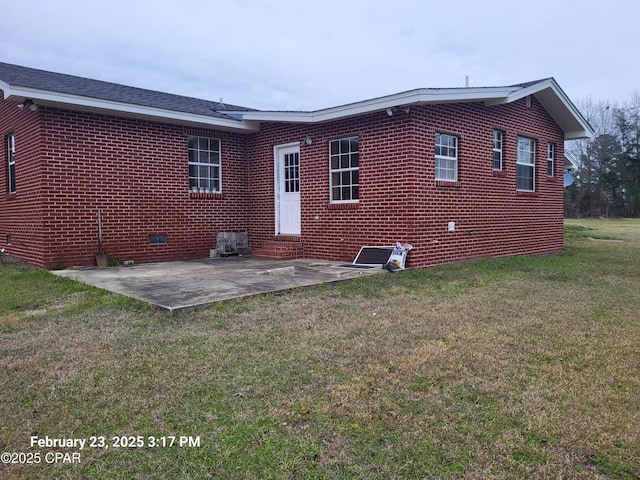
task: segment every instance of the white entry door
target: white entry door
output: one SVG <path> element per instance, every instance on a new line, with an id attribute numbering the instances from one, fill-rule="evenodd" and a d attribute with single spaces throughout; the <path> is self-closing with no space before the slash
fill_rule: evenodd
<path id="1" fill-rule="evenodd" d="M 300 161 L 299 144 L 276 147 L 276 167 L 275 171 L 276 177 L 276 234 L 289 235 L 300 235 L 301 231 L 300 186 Z"/>

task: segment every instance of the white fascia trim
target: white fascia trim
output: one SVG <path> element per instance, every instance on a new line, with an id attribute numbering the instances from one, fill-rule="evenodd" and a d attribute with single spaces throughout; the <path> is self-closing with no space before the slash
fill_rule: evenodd
<path id="1" fill-rule="evenodd" d="M 4 82 L 5 81 L 0 80 L 0 88 L 3 92 L 4 97 L 5 101 L 11 94 L 11 85 Z"/>
<path id="2" fill-rule="evenodd" d="M 522 87 L 515 90 L 509 95 L 509 102 L 513 102 L 526 97 L 534 94 L 546 88 L 552 87 L 556 83 L 550 78 L 534 84 L 527 87 Z M 553 90 L 557 94 L 557 88 Z"/>
<path id="3" fill-rule="evenodd" d="M 584 129 L 586 130 L 571 131 L 567 131 L 564 136 L 566 141 L 573 140 L 586 139 L 584 138 L 589 139 L 593 137 L 593 133 L 590 129 L 588 130 Z"/>
<path id="4" fill-rule="evenodd" d="M 564 156 L 565 164 L 565 169 L 567 168 L 566 164 L 567 160 L 570 164 L 570 165 L 573 170 L 577 170 L 578 169 L 578 165 L 577 161 L 573 155 L 565 150 Z"/>
<path id="5" fill-rule="evenodd" d="M 487 106 L 494 106 L 513 102 L 549 89 L 553 93 L 554 105 L 547 105 L 546 108 L 559 108 L 560 110 L 552 114 L 557 114 L 565 120 L 562 120 L 566 140 L 589 138 L 594 134 L 592 128 L 552 77 L 526 87 L 517 86 L 428 89 L 418 89 L 378 98 L 310 112 L 298 111 L 227 111 L 228 114 L 237 115 L 245 121 L 297 123 L 320 123 L 374 112 L 396 107 L 407 107 L 420 104 L 436 104 L 474 102 L 482 102 Z"/>
<path id="6" fill-rule="evenodd" d="M 0 82 L 0 87 L 4 92 L 4 98 L 15 97 L 22 99 L 31 99 L 53 105 L 57 104 L 83 107 L 88 110 L 121 113 L 127 116 L 143 117 L 151 119 L 171 121 L 182 123 L 204 125 L 228 129 L 243 130 L 252 132 L 258 130 L 259 126 L 254 124 L 230 119 L 214 118 L 208 116 L 144 106 L 95 98 L 48 91 L 26 87 L 14 87 Z"/>
<path id="7" fill-rule="evenodd" d="M 472 102 L 494 102 L 503 103 L 513 91 L 513 88 L 495 87 L 477 88 L 427 89 L 419 89 L 364 101 L 310 112 L 282 111 L 226 111 L 227 114 L 238 115 L 246 121 L 263 121 L 305 123 L 319 123 L 373 112 L 395 107 L 422 104 L 434 104 Z"/>
<path id="8" fill-rule="evenodd" d="M 592 138 L 594 131 L 587 121 L 559 85 L 552 77 L 525 88 L 519 89 L 509 96 L 509 102 L 515 101 L 540 92 L 548 88 L 552 90 L 555 95 L 581 128 L 581 130 L 569 131 L 565 131 L 565 139 L 570 140 L 586 138 Z"/>
<path id="9" fill-rule="evenodd" d="M 587 120 L 577 108 L 558 84 L 551 78 L 551 88 L 571 114 L 581 126 L 584 132 L 580 132 L 580 137 L 574 136 L 576 132 L 565 132 L 565 137 L 568 139 L 587 138 L 592 138 L 595 132 Z"/>

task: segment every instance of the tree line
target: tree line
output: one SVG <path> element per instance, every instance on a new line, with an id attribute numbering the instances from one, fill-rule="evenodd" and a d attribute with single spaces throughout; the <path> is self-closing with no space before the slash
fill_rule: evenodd
<path id="1" fill-rule="evenodd" d="M 567 155 L 575 160 L 578 167 L 572 174 L 574 182 L 565 189 L 565 217 L 640 217 L 640 95 L 636 91 L 631 99 L 620 105 L 613 103 L 588 99 L 578 102 L 577 106 L 595 131 L 594 136 L 590 139 L 568 142 L 566 149 Z"/>

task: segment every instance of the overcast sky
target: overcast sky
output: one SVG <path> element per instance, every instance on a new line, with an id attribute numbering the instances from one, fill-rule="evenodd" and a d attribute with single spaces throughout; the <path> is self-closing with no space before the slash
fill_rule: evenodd
<path id="1" fill-rule="evenodd" d="M 574 102 L 590 97 L 596 101 L 623 102 L 640 90 L 640 66 L 638 61 L 640 4 L 637 0 L 460 0 L 456 1 L 406 0 L 102 0 L 24 0 L 5 3 L 0 12 L 0 61 L 162 91 L 266 110 L 314 110 L 425 87 L 462 87 L 468 75 L 472 86 L 510 85 L 553 76 Z"/>

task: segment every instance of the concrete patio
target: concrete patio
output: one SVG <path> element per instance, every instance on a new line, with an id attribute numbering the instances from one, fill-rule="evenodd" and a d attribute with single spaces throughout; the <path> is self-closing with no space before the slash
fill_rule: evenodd
<path id="1" fill-rule="evenodd" d="M 114 267 L 99 269 L 95 267 L 75 268 L 51 272 L 59 276 L 70 278 L 87 284 L 141 300 L 172 312 L 205 306 L 218 301 L 234 298 L 326 283 L 342 281 L 365 275 L 379 274 L 385 272 L 382 268 L 365 269 L 344 267 L 344 263 L 320 260 L 302 259 L 286 261 L 269 260 L 246 257 L 229 257 L 225 258 L 208 258 L 196 260 L 166 262 Z"/>

